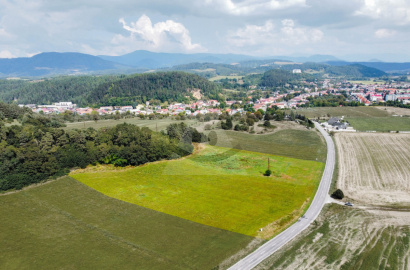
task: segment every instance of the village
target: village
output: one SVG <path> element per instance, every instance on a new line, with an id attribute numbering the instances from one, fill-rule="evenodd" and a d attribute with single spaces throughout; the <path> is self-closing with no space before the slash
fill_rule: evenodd
<path id="1" fill-rule="evenodd" d="M 343 95 L 347 96 L 346 101 L 355 101 L 364 106 L 368 106 L 376 104 L 382 104 L 389 101 L 405 104 L 410 104 L 410 83 L 395 83 L 385 84 L 371 83 L 367 84 L 350 82 L 346 81 L 333 82 L 329 79 L 325 79 L 320 85 L 311 82 L 311 88 L 307 87 L 301 90 L 296 89 L 287 90 L 287 93 L 274 92 L 270 97 L 264 98 L 260 97 L 256 99 L 249 96 L 247 101 L 239 100 L 226 100 L 222 107 L 220 102 L 216 100 L 198 100 L 189 104 L 179 103 L 174 103 L 166 106 L 154 105 L 148 101 L 144 104 L 139 104 L 136 106 L 102 106 L 98 108 L 79 107 L 71 102 L 58 102 L 51 105 L 21 104 L 18 106 L 31 108 L 33 112 L 45 114 L 59 114 L 68 111 L 78 115 L 95 114 L 101 115 L 121 114 L 146 115 L 154 114 L 167 115 L 181 115 L 192 116 L 210 114 L 221 114 L 225 112 L 231 115 L 238 113 L 241 114 L 247 113 L 244 107 L 251 108 L 252 111 L 260 110 L 265 111 L 270 107 L 276 107 L 280 109 L 296 109 L 304 106 L 309 102 L 309 98 L 313 98 L 328 95 Z M 251 86 L 254 90 L 257 86 Z"/>

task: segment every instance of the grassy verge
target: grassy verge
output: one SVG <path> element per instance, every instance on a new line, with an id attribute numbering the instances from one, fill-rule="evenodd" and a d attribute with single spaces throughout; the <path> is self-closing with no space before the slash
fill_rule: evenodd
<path id="1" fill-rule="evenodd" d="M 337 183 L 339 175 L 339 162 L 338 149 L 334 137 L 332 137 L 333 143 L 334 143 L 335 153 L 335 164 L 333 173 L 332 180 L 329 190 L 329 193 L 330 195 L 335 191 L 337 187 Z M 337 134 L 336 135 L 337 137 Z"/>
<path id="2" fill-rule="evenodd" d="M 93 172 L 93 167 L 88 171 L 72 174 L 75 179 L 109 196 L 169 214 L 200 223 L 251 236 L 256 236 L 259 230 L 275 221 L 298 214 L 294 212 L 305 207 L 313 197 L 318 185 L 324 167 L 323 163 L 277 156 L 226 148 L 207 146 L 203 151 L 184 159 L 154 163 L 121 171 L 106 170 Z M 266 235 L 261 236 L 268 239 L 286 225 L 289 220 L 285 220 Z M 270 158 L 270 167 L 273 172 L 271 177 L 262 176 L 267 169 L 267 158 Z"/>
<path id="3" fill-rule="evenodd" d="M 50 183 L 11 194 L 0 196 L 0 243 L 0 269 L 197 269 L 211 269 L 219 264 L 225 259 L 245 247 L 254 238 L 199 224 L 110 198 L 95 191 L 69 177 L 65 177 Z"/>

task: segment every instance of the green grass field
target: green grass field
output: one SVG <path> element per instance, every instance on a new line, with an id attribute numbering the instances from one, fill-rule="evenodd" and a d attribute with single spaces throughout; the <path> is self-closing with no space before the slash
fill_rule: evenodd
<path id="1" fill-rule="evenodd" d="M 348 117 L 367 117 L 365 118 L 374 117 L 386 117 L 390 115 L 387 111 L 381 110 L 377 108 L 361 106 L 362 107 L 319 107 L 309 108 L 297 109 L 296 112 L 310 118 L 326 117 L 328 113 L 331 117 L 339 117 L 343 116 Z"/>
<path id="2" fill-rule="evenodd" d="M 97 166 L 95 173 L 92 168 L 79 173 L 71 173 L 72 177 L 106 195 L 128 202 L 203 224 L 251 236 L 256 236 L 259 229 L 286 216 L 291 216 L 295 210 L 305 209 L 313 197 L 319 182 L 324 167 L 323 163 L 218 147 L 208 146 L 203 150 L 183 159 L 153 163 L 130 169 L 101 171 Z M 274 172 L 271 177 L 262 176 L 267 167 L 268 156 L 271 160 L 271 168 Z"/>
<path id="3" fill-rule="evenodd" d="M 379 132 L 400 131 L 410 131 L 410 117 L 380 117 L 368 118 L 358 117 L 350 118 L 350 117 L 346 119 L 356 130 L 361 131 L 375 131 Z"/>
<path id="4" fill-rule="evenodd" d="M 56 181 L 11 194 L 0 196 L 0 269 L 162 269 L 211 269 L 246 246 L 254 238 L 199 224 L 108 197 L 88 187 L 69 177 L 65 177 Z"/>
<path id="5" fill-rule="evenodd" d="M 65 123 L 68 125 L 64 129 L 68 130 L 73 129 L 85 129 L 91 127 L 97 129 L 104 127 L 112 127 L 124 123 L 132 124 L 136 125 L 140 127 L 147 127 L 154 131 L 158 130 L 159 131 L 163 130 L 169 125 L 173 123 L 177 123 L 184 122 L 188 125 L 194 125 L 198 120 L 190 120 L 178 121 L 168 118 L 152 120 L 142 120 L 139 118 L 127 118 L 129 119 L 111 120 L 100 120 L 96 122 L 94 121 L 79 122 L 69 123 Z"/>
<path id="6" fill-rule="evenodd" d="M 227 76 L 219 75 L 220 76 L 213 77 L 208 80 L 213 81 L 224 79 L 227 79 L 231 80 L 235 79 L 239 80 L 244 78 L 244 76 L 233 76 L 225 75 Z"/>
<path id="7" fill-rule="evenodd" d="M 349 80 L 348 82 L 352 83 L 353 84 L 361 84 L 365 85 L 380 84 L 384 84 L 385 82 L 386 81 L 379 80 L 373 81 L 375 80 Z"/>
<path id="8" fill-rule="evenodd" d="M 271 134 L 261 135 L 254 135 L 247 133 L 233 131 L 215 130 L 217 137 L 216 146 L 226 147 L 263 153 L 283 156 L 307 160 L 311 160 L 325 162 L 326 158 L 326 145 L 318 133 L 313 130 L 300 130 L 288 129 L 286 130 L 281 130 Z"/>

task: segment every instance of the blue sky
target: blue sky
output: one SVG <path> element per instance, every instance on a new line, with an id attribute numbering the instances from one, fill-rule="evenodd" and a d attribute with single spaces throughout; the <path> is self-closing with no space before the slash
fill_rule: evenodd
<path id="1" fill-rule="evenodd" d="M 0 57 L 5 58 L 30 56 L 42 52 L 79 52 L 97 55 L 120 55 L 137 50 L 147 50 L 157 52 L 170 52 L 193 53 L 203 52 L 216 53 L 234 53 L 259 56 L 329 54 L 346 60 L 368 60 L 374 58 L 387 61 L 410 61 L 410 1 L 404 0 L 214 0 L 152 0 L 148 1 L 130 0 L 80 0 L 61 1 L 57 0 L 0 0 Z"/>

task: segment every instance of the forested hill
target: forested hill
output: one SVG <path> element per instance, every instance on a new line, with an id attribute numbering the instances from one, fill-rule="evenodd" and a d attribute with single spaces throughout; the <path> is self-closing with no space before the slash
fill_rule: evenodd
<path id="1" fill-rule="evenodd" d="M 189 89 L 200 89 L 202 94 L 206 97 L 215 98 L 217 95 L 217 85 L 197 75 L 180 72 L 163 72 L 161 73 L 153 73 L 125 76 L 76 76 L 60 77 L 37 81 L 9 80 L 0 80 L 0 100 L 9 103 L 14 100 L 21 104 L 50 104 L 61 101 L 71 101 L 81 106 L 100 105 L 130 105 L 147 101 L 154 99 L 156 100 L 173 102 L 174 101 L 183 101 L 192 97 Z"/>
<path id="2" fill-rule="evenodd" d="M 0 80 L 0 100 L 9 103 L 14 100 L 21 104 L 52 104 L 53 102 L 68 101 L 81 105 L 88 105 L 85 103 L 90 92 L 101 84 L 118 80 L 120 76 L 65 76 L 36 81 L 14 80 Z"/>
<path id="3" fill-rule="evenodd" d="M 159 72 L 157 73 L 150 73 L 128 76 L 111 83 L 102 84 L 91 91 L 88 97 L 88 102 L 97 105 L 101 104 L 108 105 L 122 105 L 131 104 L 135 102 L 139 103 L 151 100 L 158 100 L 162 102 L 167 101 L 176 101 L 181 102 L 193 99 L 192 92 L 193 89 L 200 89 L 203 96 L 212 98 L 216 98 L 218 93 L 216 85 L 208 80 L 197 75 L 181 72 Z"/>
<path id="4" fill-rule="evenodd" d="M 303 64 L 297 64 L 291 65 L 293 64 L 286 65 L 281 67 L 282 69 L 291 71 L 293 69 L 300 69 L 304 72 L 311 72 L 309 71 L 320 72 L 317 74 L 326 74 L 330 76 L 339 76 L 359 78 L 366 77 L 379 77 L 387 75 L 385 72 L 378 69 L 366 66 L 359 64 L 355 64 L 340 66 L 331 65 L 322 63 L 305 63 Z"/>

